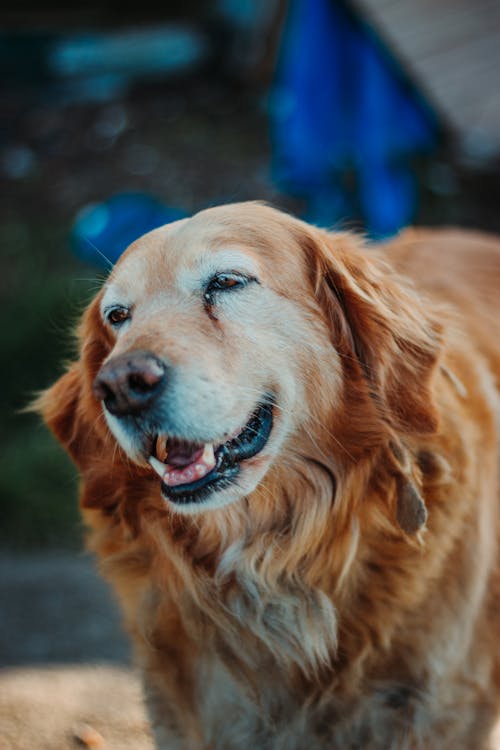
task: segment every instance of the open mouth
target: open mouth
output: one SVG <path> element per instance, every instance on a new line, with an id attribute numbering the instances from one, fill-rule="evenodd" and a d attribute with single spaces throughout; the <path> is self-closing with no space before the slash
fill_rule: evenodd
<path id="1" fill-rule="evenodd" d="M 149 463 L 160 477 L 162 494 L 171 501 L 179 504 L 200 502 L 215 490 L 229 486 L 239 474 L 241 462 L 249 459 L 261 452 L 268 440 L 273 426 L 273 403 L 268 399 L 257 407 L 243 429 L 225 442 L 218 445 L 211 443 L 194 443 L 158 434 L 154 441 Z"/>

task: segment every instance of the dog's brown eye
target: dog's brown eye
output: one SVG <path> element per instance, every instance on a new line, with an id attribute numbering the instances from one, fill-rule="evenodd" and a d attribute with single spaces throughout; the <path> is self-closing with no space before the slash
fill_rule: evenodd
<path id="1" fill-rule="evenodd" d="M 248 280 L 244 277 L 234 274 L 227 274 L 218 274 L 212 278 L 207 286 L 207 292 L 222 291 L 227 289 L 231 289 L 236 287 L 240 287 L 247 283 Z"/>
<path id="2" fill-rule="evenodd" d="M 245 287 L 251 282 L 256 280 L 255 278 L 246 276 L 236 273 L 220 273 L 213 276 L 208 282 L 206 286 L 204 296 L 207 303 L 211 305 L 213 302 L 214 295 L 219 292 L 230 291 L 236 290 Z"/>
<path id="3" fill-rule="evenodd" d="M 125 307 L 116 306 L 118 307 L 111 308 L 106 314 L 106 318 L 107 322 L 114 326 L 118 326 L 126 320 L 130 318 L 130 310 Z"/>
<path id="4" fill-rule="evenodd" d="M 222 275 L 217 278 L 217 287 L 226 289 L 241 285 L 241 280 L 237 278 L 230 276 L 226 275 Z"/>

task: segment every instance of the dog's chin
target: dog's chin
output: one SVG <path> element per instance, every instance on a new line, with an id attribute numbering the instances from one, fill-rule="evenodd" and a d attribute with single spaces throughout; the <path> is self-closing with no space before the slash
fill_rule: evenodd
<path id="1" fill-rule="evenodd" d="M 268 395 L 255 408 L 243 427 L 233 432 L 225 441 L 209 443 L 194 442 L 160 432 L 149 436 L 147 449 L 137 452 L 122 425 L 116 425 L 116 418 L 108 419 L 108 424 L 129 457 L 143 466 L 146 462 L 158 478 L 161 495 L 170 507 L 180 513 L 193 514 L 225 506 L 247 495 L 254 490 L 268 469 L 271 459 L 275 423 L 274 412 L 274 399 Z"/>

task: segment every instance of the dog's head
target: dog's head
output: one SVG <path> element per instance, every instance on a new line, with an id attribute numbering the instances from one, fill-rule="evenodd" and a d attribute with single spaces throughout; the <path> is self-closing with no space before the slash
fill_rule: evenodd
<path id="1" fill-rule="evenodd" d="M 436 417 L 431 395 L 431 382 L 437 358 L 439 331 L 418 300 L 369 250 L 362 250 L 354 236 L 325 233 L 262 204 L 248 203 L 215 208 L 151 232 L 133 244 L 116 265 L 104 287 L 86 311 L 80 329 L 81 357 L 38 402 L 44 417 L 86 476 L 102 475 L 100 493 L 116 464 L 126 474 L 157 485 L 168 507 L 186 514 L 221 507 L 251 493 L 273 465 L 298 455 L 323 463 L 335 475 L 401 433 L 425 433 L 436 429 Z"/>

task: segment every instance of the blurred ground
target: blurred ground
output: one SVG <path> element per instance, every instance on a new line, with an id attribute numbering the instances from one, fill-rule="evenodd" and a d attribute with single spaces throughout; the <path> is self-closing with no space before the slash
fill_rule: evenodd
<path id="1" fill-rule="evenodd" d="M 0 555 L 0 596 L 2 615 L 0 619 L 0 665 L 4 667 L 54 663 L 68 663 L 109 662 L 122 665 L 130 663 L 128 643 L 121 627 L 119 615 L 112 594 L 107 586 L 97 574 L 93 559 L 82 553 L 70 554 L 47 552 L 43 554 Z"/>
<path id="2" fill-rule="evenodd" d="M 96 573 L 93 561 L 87 556 L 49 553 L 42 555 L 0 556 L 0 600 L 3 604 L 0 622 L 0 750 L 71 750 L 80 747 L 103 748 L 107 750 L 148 750 L 152 749 L 138 676 L 131 667 L 129 649 L 111 593 Z"/>
<path id="3" fill-rule="evenodd" d="M 117 667 L 81 665 L 77 668 L 68 666 L 52 666 L 22 669 L 18 668 L 0 672 L 0 750 L 75 750 L 79 747 L 108 750 L 154 750 L 145 714 L 139 681 L 132 671 Z"/>

